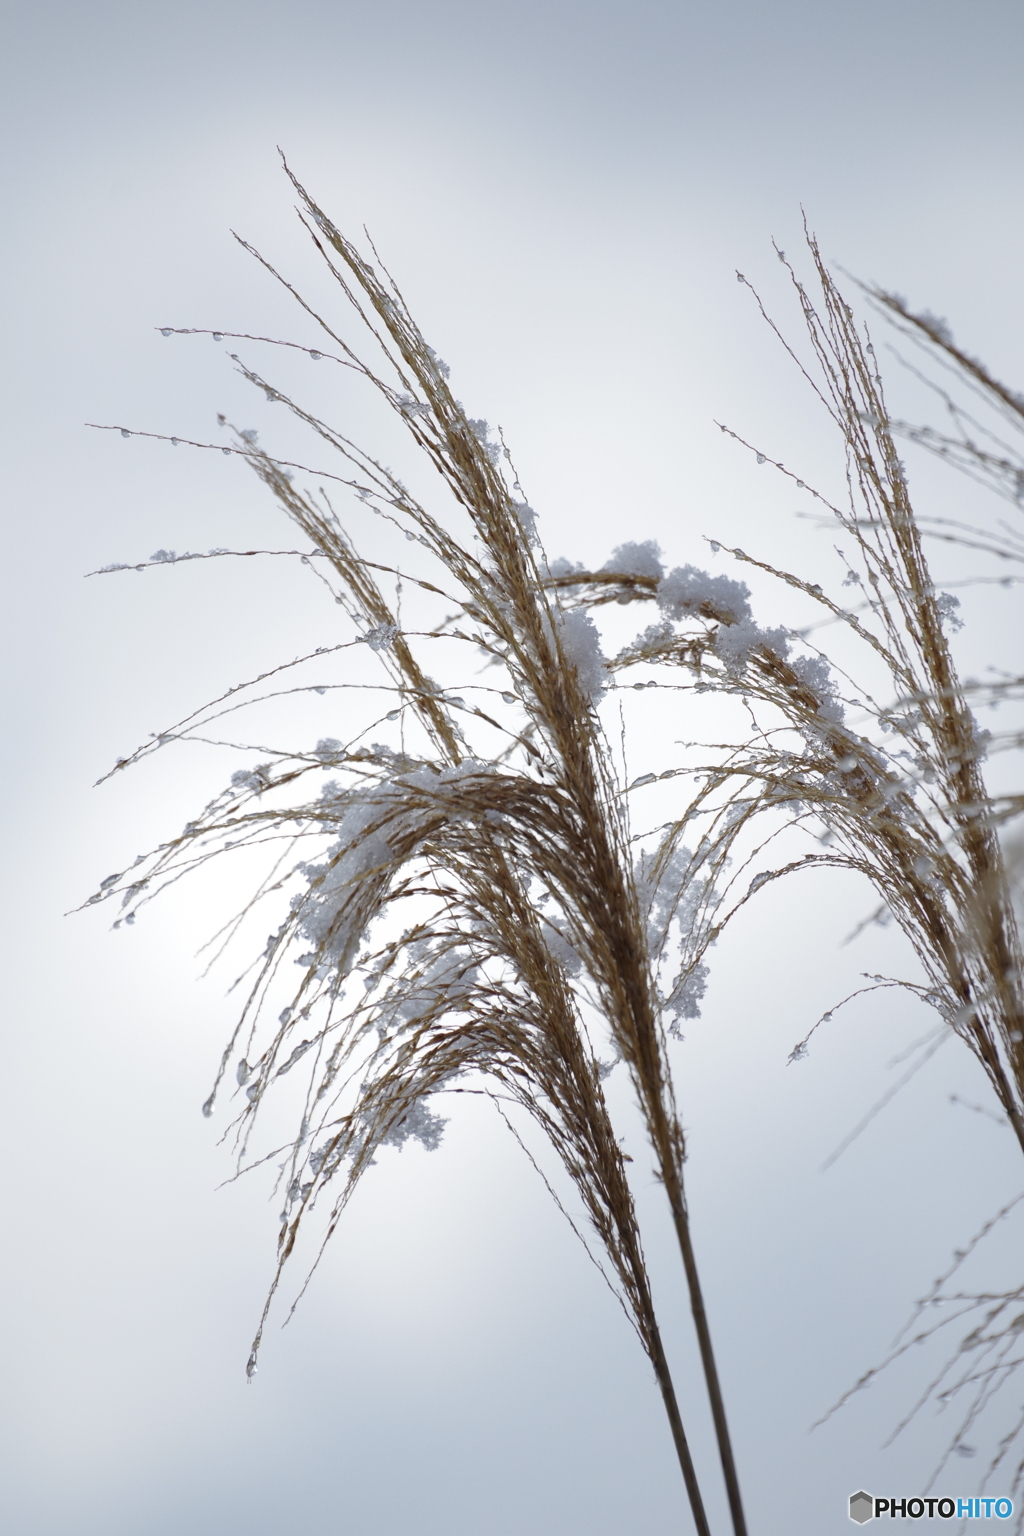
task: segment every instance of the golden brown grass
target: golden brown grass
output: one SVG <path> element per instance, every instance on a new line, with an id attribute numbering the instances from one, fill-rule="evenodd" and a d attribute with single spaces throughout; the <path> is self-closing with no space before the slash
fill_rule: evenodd
<path id="1" fill-rule="evenodd" d="M 383 570 L 358 554 L 324 494 L 305 493 L 250 434 L 235 433 L 235 447 L 313 546 L 309 557 L 389 675 L 402 747 L 346 747 L 335 740 L 241 776 L 182 833 L 99 893 L 121 896 L 130 910 L 227 846 L 284 843 L 273 872 L 253 900 L 289 888 L 291 907 L 270 940 L 221 1064 L 215 1095 L 232 1069 L 244 1099 L 236 1124 L 241 1156 L 268 1093 L 303 1060 L 306 1077 L 301 1123 L 288 1156 L 277 1269 L 267 1309 L 311 1211 L 329 1202 L 323 1242 L 330 1237 L 350 1196 L 382 1145 L 415 1135 L 431 1146 L 441 1131 L 431 1098 L 467 1082 L 483 1083 L 500 1106 L 519 1106 L 540 1127 L 571 1180 L 608 1262 L 603 1266 L 649 1357 L 662 1394 L 698 1533 L 710 1532 L 655 1314 L 624 1158 L 601 1087 L 604 1070 L 584 1016 L 588 1009 L 629 1074 L 669 1204 L 683 1260 L 735 1533 L 746 1533 L 738 1481 L 694 1255 L 683 1183 L 684 1139 L 676 1109 L 642 898 L 637 887 L 621 788 L 594 703 L 605 682 L 592 625 L 560 601 L 532 535 L 532 514 L 510 486 L 501 449 L 459 404 L 393 282 L 366 261 L 292 177 L 304 223 L 331 276 L 384 353 L 385 373 L 372 371 L 325 318 L 298 299 L 327 337 L 328 356 L 359 373 L 391 406 L 472 527 L 478 550 L 467 548 L 381 464 L 239 361 L 244 376 L 287 407 L 348 464 L 340 478 L 370 510 L 402 527 L 440 565 L 445 586 L 416 582 L 458 609 L 432 632 L 473 646 L 503 672 L 491 704 L 470 706 L 433 682 L 378 579 Z M 301 982 L 274 1024 L 270 999 L 282 982 L 282 963 L 304 945 Z M 342 777 L 314 798 L 295 800 L 300 780 L 329 763 Z M 328 846 L 315 863 L 292 852 L 310 838 Z M 470 746 L 466 732 L 484 726 L 491 749 Z M 249 1361 L 254 1371 L 266 1310 Z M 185 734 L 200 715 L 159 739 Z"/>
<path id="2" fill-rule="evenodd" d="M 761 872 L 760 882 L 810 863 L 862 873 L 907 936 L 925 974 L 925 982 L 902 982 L 932 1006 L 979 1060 L 1024 1151 L 1024 1008 L 1021 943 L 997 827 L 1021 809 L 1021 796 L 989 794 L 982 765 L 989 745 L 969 708 L 948 641 L 950 605 L 935 589 L 883 394 L 875 353 L 810 240 L 822 297 L 822 314 L 792 274 L 818 371 L 804 373 L 846 444 L 848 503 L 840 506 L 818 498 L 850 545 L 846 582 L 862 595 L 861 613 L 800 577 L 735 548 L 732 557 L 795 588 L 851 633 L 892 690 L 882 705 L 862 686 L 844 700 L 825 656 L 793 657 L 793 631 L 759 628 L 751 618 L 746 588 L 726 581 L 719 599 L 710 580 L 696 583 L 677 625 L 651 629 L 617 659 L 619 668 L 654 663 L 688 671 L 698 689 L 741 697 L 753 708 L 759 730 L 747 741 L 733 744 L 705 768 L 704 784 L 669 836 L 680 839 L 699 812 L 719 798 L 718 822 L 701 851 L 717 870 L 747 824 L 763 810 L 792 807 L 799 819 L 823 835 L 827 848 L 781 870 Z M 651 577 L 604 574 L 593 601 L 653 599 L 666 589 Z M 708 926 L 700 953 L 747 895 Z M 588 572 L 562 577 L 587 599 Z M 855 708 L 870 729 L 854 729 L 845 718 Z M 797 474 L 776 463 L 777 470 L 796 482 Z M 995 685 L 1005 695 L 1016 680 Z"/>
<path id="3" fill-rule="evenodd" d="M 574 1186 L 604 1256 L 603 1269 L 638 1334 L 662 1392 L 697 1531 L 710 1530 L 660 1335 L 627 1171 L 601 1082 L 615 1060 L 625 1063 L 677 1233 L 735 1534 L 747 1528 L 693 1245 L 682 1172 L 686 1153 L 667 1046 L 668 1018 L 695 1012 L 709 946 L 762 886 L 798 869 L 824 866 L 863 874 L 918 956 L 922 979 L 870 977 L 870 986 L 904 985 L 927 1003 L 979 1061 L 1024 1151 L 1024 1008 L 1021 946 L 999 828 L 1024 805 L 1020 795 L 990 795 L 983 773 L 985 748 L 948 642 L 953 606 L 934 586 L 923 542 L 926 533 L 1021 558 L 1012 539 L 916 516 L 895 442 L 900 431 L 1019 498 L 1011 454 L 969 435 L 961 414 L 956 439 L 890 419 L 873 347 L 810 241 L 821 298 L 816 302 L 789 268 L 811 348 L 802 370 L 846 449 L 846 500 L 816 500 L 844 538 L 848 601 L 741 549 L 727 553 L 803 595 L 860 647 L 873 685 L 858 687 L 794 632 L 757 626 L 744 584 L 689 567 L 665 574 L 653 552 L 593 571 L 548 566 L 503 443 L 466 415 L 389 274 L 363 257 L 292 177 L 304 224 L 337 289 L 380 347 L 381 371 L 369 367 L 331 321 L 285 284 L 327 340 L 313 353 L 357 373 L 391 408 L 452 499 L 456 516 L 442 521 L 383 465 L 236 356 L 243 377 L 283 404 L 344 462 L 342 473 L 316 475 L 355 492 L 363 519 L 382 518 L 419 545 L 439 573 L 429 580 L 359 554 L 323 489 L 310 493 L 248 433 L 235 432 L 233 447 L 311 543 L 303 558 L 333 594 L 387 673 L 389 745 L 324 740 L 310 753 L 284 752 L 242 775 L 178 836 L 105 885 L 94 900 L 120 896 L 129 916 L 164 886 L 230 847 L 270 847 L 274 867 L 226 937 L 263 898 L 291 900 L 259 963 L 213 1094 L 236 1079 L 238 1152 L 243 1161 L 262 1109 L 285 1076 L 305 1074 L 299 1125 L 281 1168 L 284 1203 L 276 1273 L 250 1359 L 251 1371 L 280 1277 L 314 1211 L 326 1210 L 320 1250 L 382 1144 L 439 1139 L 438 1096 L 475 1086 L 491 1095 L 516 1136 L 515 1109 L 533 1117 Z M 609 681 L 641 666 L 690 694 L 742 699 L 751 729 L 660 777 L 696 785 L 648 851 L 634 858 L 626 788 L 620 777 L 595 704 Z M 469 703 L 432 680 L 425 649 L 443 638 L 485 657 L 499 680 Z M 1012 417 L 1022 403 L 937 331 L 880 290 L 874 297 Z M 662 617 L 606 666 L 588 612 L 609 603 L 657 602 Z M 445 613 L 414 635 L 385 589 L 407 585 Z M 812 831 L 815 851 L 772 868 L 765 856 L 780 828 Z M 137 753 L 191 733 L 236 704 L 234 690 Z M 671 923 L 682 926 L 682 957 L 666 985 L 666 941 Z M 302 948 L 300 980 L 280 1013 L 286 963 Z M 329 766 L 339 777 L 313 795 L 306 781 Z M 1011 697 L 1020 680 L 1008 675 L 995 687 Z"/>
<path id="4" fill-rule="evenodd" d="M 694 927 L 691 957 L 696 966 L 725 924 L 764 882 L 810 866 L 830 866 L 866 876 L 881 902 L 874 917 L 898 922 L 922 968 L 923 980 L 870 976 L 865 991 L 896 985 L 919 995 L 980 1062 L 1017 1141 L 1024 1151 L 1024 975 L 1014 890 L 1020 891 L 1019 847 L 999 835 L 1024 808 L 1020 792 L 990 793 L 983 766 L 989 750 L 1020 747 L 1019 729 L 995 739 L 979 729 L 967 698 L 989 705 L 1021 698 L 1020 664 L 995 668 L 991 682 L 962 684 L 948 643 L 956 605 L 935 588 L 923 543 L 926 536 L 1015 562 L 1024 555 L 1019 528 L 916 516 L 895 441 L 898 434 L 930 450 L 1018 507 L 1024 498 L 1024 462 L 1012 434 L 1024 430 L 1024 401 L 953 344 L 944 323 L 912 315 L 904 302 L 875 289 L 874 297 L 998 414 L 1009 441 L 969 416 L 943 387 L 936 386 L 955 431 L 943 432 L 890 419 L 871 337 L 861 329 L 810 239 L 821 307 L 789 268 L 811 343 L 812 364 L 805 366 L 777 331 L 846 444 L 847 494 L 842 505 L 813 494 L 845 545 L 846 583 L 861 601 L 835 599 L 816 585 L 735 548 L 734 559 L 782 581 L 824 609 L 825 623 L 844 626 L 887 693 L 882 703 L 818 655 L 793 656 L 794 632 L 754 625 L 745 586 L 691 572 L 674 615 L 688 626 L 653 626 L 617 659 L 620 667 L 657 663 L 690 672 L 696 690 L 741 697 L 756 728 L 748 740 L 728 742 L 704 768 L 703 784 L 665 840 L 666 850 L 706 814 L 706 831 L 695 858 L 713 882 L 717 898 Z M 951 1289 L 950 1281 L 1014 1202 L 984 1225 L 916 1309 L 905 1338 L 839 1402 L 843 1403 L 914 1346 L 954 1330 L 962 1317 L 972 1323 L 895 1433 L 924 1405 L 962 1401 L 963 1413 L 934 1474 L 961 1448 L 984 1410 L 1024 1364 L 1022 1290 Z M 824 848 L 775 869 L 761 869 L 745 889 L 724 876 L 727 859 L 754 825 L 787 809 L 793 822 L 812 832 Z M 665 582 L 653 577 L 576 572 L 561 579 L 586 602 L 664 600 Z M 1001 1467 L 1024 1432 L 1024 1419 L 1015 1417 L 1000 1440 L 986 1475 Z M 1024 1486 L 1023 1457 L 1013 1469 L 1012 1493 Z M 807 1055 L 809 1034 L 793 1048 L 794 1062 Z M 924 1061 L 944 1035 L 942 1028 L 918 1061 Z M 928 1307 L 949 1307 L 937 1322 Z"/>

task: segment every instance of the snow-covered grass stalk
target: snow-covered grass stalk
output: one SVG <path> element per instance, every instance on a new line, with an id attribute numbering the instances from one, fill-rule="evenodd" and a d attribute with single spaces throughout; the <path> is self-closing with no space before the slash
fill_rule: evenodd
<path id="1" fill-rule="evenodd" d="M 235 433 L 235 448 L 310 542 L 307 559 L 379 659 L 393 691 L 391 746 L 330 740 L 243 773 L 175 838 L 106 885 L 95 899 L 120 896 L 130 916 L 164 886 L 230 846 L 272 845 L 280 855 L 259 896 L 287 890 L 291 902 L 262 957 L 207 1108 L 234 1082 L 242 1105 L 235 1125 L 243 1155 L 267 1098 L 285 1075 L 305 1073 L 300 1120 L 285 1160 L 278 1265 L 267 1307 L 313 1208 L 328 1205 L 325 1242 L 378 1148 L 413 1137 L 435 1146 L 444 1123 L 431 1106 L 433 1096 L 476 1081 L 502 1106 L 520 1106 L 543 1131 L 576 1189 L 606 1256 L 605 1269 L 650 1359 L 665 1404 L 697 1532 L 710 1532 L 656 1318 L 623 1154 L 601 1083 L 616 1061 L 626 1063 L 681 1248 L 736 1536 L 746 1532 L 737 1475 L 693 1250 L 683 1181 L 684 1139 L 676 1109 L 657 972 L 689 868 L 677 857 L 634 864 L 622 785 L 596 708 L 609 680 L 594 622 L 559 596 L 503 446 L 454 399 L 445 366 L 425 342 L 393 282 L 368 263 L 293 178 L 302 218 L 332 277 L 385 354 L 384 371 L 371 370 L 329 321 L 298 299 L 326 336 L 323 354 L 354 370 L 387 401 L 443 482 L 475 538 L 462 541 L 378 462 L 236 358 L 244 377 L 286 406 L 343 459 L 342 481 L 362 501 L 361 517 L 383 516 L 428 552 L 441 573 L 436 581 L 399 579 L 443 600 L 447 616 L 420 638 L 408 633 L 385 589 L 399 574 L 359 556 L 323 491 L 309 494 L 248 432 Z M 499 680 L 470 703 L 437 685 L 424 666 L 424 648 L 442 638 L 493 664 Z M 299 957 L 300 979 L 279 1014 L 285 962 Z M 320 793 L 303 795 L 304 781 L 328 764 L 338 775 Z M 249 1361 L 254 1371 L 266 1310 Z M 202 712 L 170 737 L 202 725 Z"/>
<path id="2" fill-rule="evenodd" d="M 1000 831 L 1023 797 L 991 794 L 982 769 L 989 743 L 967 701 L 1018 697 L 1021 678 L 1006 672 L 984 688 L 961 683 L 949 644 L 957 600 L 935 590 L 922 540 L 928 532 L 1020 559 L 1013 533 L 985 543 L 975 528 L 917 519 L 894 438 L 901 431 L 1019 496 L 1011 455 L 962 432 L 960 443 L 890 420 L 874 350 L 810 241 L 821 297 L 819 310 L 788 265 L 810 340 L 811 362 L 799 365 L 846 449 L 847 491 L 842 503 L 811 493 L 843 539 L 844 593 L 835 594 L 738 548 L 728 554 L 810 599 L 866 664 L 859 686 L 802 633 L 756 623 L 745 583 L 689 565 L 666 571 L 654 542 L 622 544 L 599 571 L 547 558 L 503 441 L 466 413 L 388 274 L 368 263 L 292 177 L 305 226 L 331 277 L 386 359 L 376 372 L 346 343 L 335 324 L 286 286 L 327 340 L 305 352 L 353 371 L 390 407 L 450 495 L 452 515 L 441 520 L 390 471 L 236 355 L 236 368 L 341 457 L 312 493 L 248 431 L 234 432 L 234 447 L 310 543 L 301 557 L 331 592 L 385 672 L 391 705 L 375 724 L 388 743 L 367 745 L 364 722 L 347 742 L 329 738 L 241 773 L 180 835 L 105 884 L 94 900 L 120 896 L 128 919 L 166 884 L 232 847 L 271 847 L 277 859 L 253 900 L 289 900 L 261 959 L 211 1097 L 235 1087 L 240 1156 L 283 1077 L 304 1083 L 294 1138 L 282 1164 L 283 1207 L 275 1290 L 313 1209 L 326 1207 L 325 1242 L 378 1148 L 412 1138 L 436 1146 L 444 1123 L 431 1103 L 476 1084 L 506 1114 L 524 1110 L 543 1131 L 578 1193 L 615 1288 L 652 1364 L 665 1404 L 698 1532 L 709 1529 L 660 1334 L 622 1150 L 601 1084 L 610 1069 L 624 1062 L 675 1224 L 736 1536 L 746 1531 L 734 1457 L 693 1249 L 683 1178 L 684 1148 L 666 1037 L 699 1011 L 709 947 L 760 888 L 795 870 L 822 866 L 861 873 L 910 941 L 924 979 L 869 976 L 869 987 L 907 986 L 978 1059 L 1024 1151 L 1024 1007 L 1021 947 Z M 600 716 L 603 693 L 667 683 L 683 710 L 678 766 L 625 781 Z M 327 481 L 356 494 L 362 529 L 379 518 L 432 564 L 431 580 L 358 553 L 321 485 Z M 1022 403 L 890 295 L 874 295 L 1011 418 Z M 656 603 L 659 618 L 609 661 L 592 615 L 608 604 Z M 697 698 L 706 694 L 742 701 L 746 725 L 718 747 L 694 746 Z M 440 644 L 487 663 L 493 683 L 455 693 L 434 681 L 425 656 Z M 650 790 L 665 795 L 692 783 L 656 834 L 634 836 L 628 806 Z M 234 690 L 135 754 L 194 734 L 239 701 Z M 814 836 L 813 850 L 771 865 L 767 851 L 796 832 Z M 429 619 L 414 634 L 402 618 L 400 592 L 410 590 Z"/>
<path id="3" fill-rule="evenodd" d="M 586 573 L 577 567 L 556 578 L 585 607 L 604 601 L 656 600 L 663 617 L 617 657 L 615 669 L 655 664 L 689 673 L 695 690 L 742 698 L 756 728 L 746 741 L 733 742 L 705 765 L 702 787 L 675 823 L 676 840 L 719 798 L 717 814 L 700 858 L 721 868 L 724 855 L 760 811 L 785 809 L 826 847 L 780 869 L 759 871 L 752 888 L 793 869 L 824 865 L 865 875 L 908 938 L 925 972 L 925 982 L 900 981 L 933 1007 L 979 1060 L 1024 1151 L 1024 1004 L 1021 945 L 998 826 L 1020 810 L 1020 796 L 989 794 L 982 765 L 992 742 L 972 713 L 951 652 L 948 631 L 958 626 L 956 599 L 935 590 L 890 422 L 872 343 L 862 332 L 811 241 L 823 302 L 821 315 L 793 273 L 818 371 L 804 373 L 846 443 L 849 499 L 844 506 L 818 498 L 849 545 L 839 552 L 856 601 L 830 595 L 820 587 L 736 548 L 727 553 L 798 590 L 852 635 L 890 692 L 884 704 L 846 677 L 847 695 L 825 654 L 795 655 L 793 631 L 756 623 L 746 584 L 694 569 Z M 692 953 L 695 964 L 739 902 L 721 908 Z M 1005 677 L 982 691 L 1011 697 L 1020 679 Z M 806 1054 L 806 1039 L 794 1048 L 794 1060 Z"/>
<path id="4" fill-rule="evenodd" d="M 872 884 L 880 901 L 874 920 L 898 922 L 921 966 L 923 980 L 869 975 L 864 991 L 901 985 L 937 1011 L 941 1022 L 920 1062 L 952 1031 L 980 1062 L 1019 1145 L 1024 1150 L 1024 974 L 1015 894 L 1021 887 L 1021 850 L 1004 831 L 1024 807 L 1024 794 L 990 791 L 983 767 L 989 752 L 1021 748 L 1019 727 L 995 737 L 980 729 L 971 708 L 1020 700 L 1024 686 L 1019 659 L 1000 658 L 988 682 L 961 682 L 948 638 L 959 626 L 957 598 L 935 589 L 922 539 L 930 537 L 995 556 L 1005 569 L 1024 557 L 1019 527 L 916 516 L 894 438 L 909 437 L 1020 508 L 1024 501 L 1024 400 L 955 346 L 944 322 L 911 314 L 904 301 L 874 289 L 873 298 L 996 415 L 997 433 L 935 384 L 954 429 L 944 432 L 890 419 L 874 349 L 810 240 L 821 296 L 820 311 L 789 266 L 814 358 L 806 367 L 780 336 L 846 444 L 847 497 L 840 505 L 814 493 L 823 516 L 841 536 L 847 594 L 829 595 L 821 586 L 736 548 L 732 558 L 785 583 L 824 610 L 821 622 L 799 633 L 755 623 L 746 584 L 689 567 L 665 574 L 654 548 L 625 550 L 598 573 L 568 567 L 556 581 L 586 609 L 607 602 L 655 601 L 663 615 L 616 658 L 615 669 L 668 667 L 689 675 L 694 691 L 741 698 L 754 729 L 701 764 L 704 779 L 661 845 L 660 867 L 703 815 L 706 829 L 689 867 L 692 881 L 699 864 L 716 885 L 719 900 L 690 931 L 692 976 L 725 923 L 763 884 L 796 870 L 824 866 L 858 872 Z M 963 1393 L 968 1406 L 934 1475 L 956 1449 L 973 1455 L 964 1438 L 990 1401 L 1024 1364 L 1022 1291 L 950 1290 L 950 1282 L 997 1218 L 986 1225 L 920 1303 L 908 1327 L 915 1331 L 883 1364 L 968 1317 L 972 1326 L 920 1398 L 943 1407 Z M 726 876 L 727 859 L 758 826 L 774 829 L 754 839 L 755 860 L 785 823 L 814 837 L 815 851 L 742 879 L 752 866 L 749 846 L 738 869 Z M 828 627 L 846 629 L 845 657 L 859 649 L 869 684 L 860 686 L 806 638 Z M 988 1474 L 1000 1466 L 1024 1430 L 1019 1416 L 999 1442 Z M 756 457 L 807 490 L 796 474 L 762 452 Z M 922 1309 L 947 1304 L 941 1321 L 919 1326 Z M 793 1049 L 791 1061 L 805 1058 L 812 1029 Z M 1024 1459 L 1014 1469 L 1013 1492 L 1024 1483 Z M 881 1367 L 868 1372 L 853 1391 L 868 1384 Z"/>

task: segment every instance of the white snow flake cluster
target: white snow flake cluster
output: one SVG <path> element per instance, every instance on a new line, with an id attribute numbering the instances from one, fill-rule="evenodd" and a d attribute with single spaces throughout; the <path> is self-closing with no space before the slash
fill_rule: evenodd
<path id="1" fill-rule="evenodd" d="M 555 617 L 554 622 L 557 639 L 564 657 L 575 669 L 581 690 L 595 703 L 601 698 L 607 687 L 606 663 L 601 650 L 599 633 L 593 619 L 583 611 L 578 609 L 559 613 Z"/>
<path id="2" fill-rule="evenodd" d="M 447 1118 L 438 1115 L 428 1108 L 424 1098 L 417 1098 L 405 1113 L 392 1127 L 382 1139 L 382 1145 L 392 1145 L 401 1149 L 408 1140 L 415 1139 L 427 1150 L 436 1150 L 440 1143 L 444 1129 L 448 1122 Z"/>
<path id="3" fill-rule="evenodd" d="M 680 968 L 662 1003 L 669 1021 L 669 1032 L 680 1039 L 680 1021 L 700 1017 L 700 1003 L 706 991 L 709 970 L 706 965 L 694 962 L 689 953 L 698 911 L 712 899 L 711 883 L 694 868 L 694 856 L 685 846 L 678 846 L 659 870 L 656 854 L 641 854 L 635 867 L 634 874 L 641 911 L 646 919 L 650 953 L 656 964 L 664 958 L 673 922 L 677 925 L 681 961 Z"/>
<path id="4" fill-rule="evenodd" d="M 721 625 L 716 633 L 713 643 L 714 652 L 730 672 L 738 672 L 745 666 L 752 651 L 759 648 L 766 648 L 784 659 L 788 655 L 789 643 L 785 630 L 778 628 L 763 631 L 751 618 L 745 618 L 738 623 Z"/>
<path id="5" fill-rule="evenodd" d="M 358 882 L 372 870 L 388 866 L 393 860 L 392 850 L 383 832 L 373 828 L 373 824 L 381 819 L 383 804 L 377 800 L 352 800 L 343 817 L 338 840 L 328 851 L 325 863 L 301 866 L 312 887 L 293 900 L 300 911 L 299 930 L 314 946 L 320 964 L 334 968 L 341 977 L 348 973 L 361 935 L 362 908 L 354 898 Z"/>
<path id="6" fill-rule="evenodd" d="M 713 576 L 690 565 L 673 569 L 660 581 L 657 594 L 658 606 L 672 619 L 700 615 L 719 619 L 723 624 L 735 625 L 751 616 L 748 586 L 723 575 Z"/>
<path id="7" fill-rule="evenodd" d="M 617 572 L 627 575 L 634 575 L 654 578 L 660 581 L 664 575 L 660 546 L 652 539 L 641 543 L 627 542 L 617 547 L 610 558 L 600 570 L 607 572 Z"/>
<path id="8" fill-rule="evenodd" d="M 369 630 L 362 636 L 362 640 L 375 652 L 390 649 L 400 632 L 398 626 L 392 623 L 382 622 Z"/>

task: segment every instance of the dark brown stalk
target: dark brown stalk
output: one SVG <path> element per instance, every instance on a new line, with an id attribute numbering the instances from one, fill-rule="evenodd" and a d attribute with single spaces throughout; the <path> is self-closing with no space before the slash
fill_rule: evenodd
<path id="1" fill-rule="evenodd" d="M 689 1217 L 681 1187 L 669 1188 L 669 1199 L 690 1295 L 691 1308 L 715 1429 L 735 1536 L 746 1536 L 747 1530 L 738 1477 L 725 1408 L 691 1237 Z"/>
<path id="2" fill-rule="evenodd" d="M 689 1214 L 685 1198 L 681 1171 L 682 1133 L 673 1115 L 671 1126 L 659 1094 L 651 1103 L 652 1132 L 686 1277 L 691 1309 L 712 1416 L 734 1532 L 739 1536 L 746 1536 L 747 1529 L 735 1459 L 691 1235 Z"/>
<path id="3" fill-rule="evenodd" d="M 674 1388 L 657 1325 L 653 1327 L 653 1349 L 651 1358 L 665 1407 L 697 1531 L 699 1536 L 710 1536 L 710 1531 L 689 1447 L 678 1406 Z"/>

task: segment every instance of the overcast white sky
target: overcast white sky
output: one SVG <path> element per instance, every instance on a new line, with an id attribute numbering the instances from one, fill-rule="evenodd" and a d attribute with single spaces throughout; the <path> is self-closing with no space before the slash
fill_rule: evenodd
<path id="1" fill-rule="evenodd" d="M 1010 0 L 863 0 L 857 4 L 453 3 L 37 4 L 4 9 L 3 326 L 5 733 L 5 1198 L 0 1495 L 17 1536 L 617 1536 L 690 1530 L 660 1402 L 633 1337 L 522 1156 L 480 1108 L 460 1106 L 438 1154 L 392 1153 L 368 1179 L 294 1324 L 270 1334 L 255 1387 L 243 1369 L 270 1268 L 275 1213 L 259 1184 L 215 1188 L 231 1169 L 200 1109 L 233 1011 L 221 978 L 200 983 L 194 953 L 214 923 L 217 895 L 194 890 L 125 934 L 100 915 L 61 916 L 125 859 L 179 827 L 225 766 L 188 757 L 91 789 L 116 758 L 232 681 L 334 636 L 338 618 L 279 566 L 191 566 L 84 582 L 84 572 L 157 549 L 289 543 L 276 513 L 235 462 L 84 430 L 90 420 L 208 439 L 219 409 L 274 432 L 208 338 L 162 340 L 160 324 L 300 334 L 295 314 L 232 240 L 234 228 L 299 277 L 310 271 L 274 146 L 343 228 L 368 226 L 467 405 L 504 427 L 551 553 L 599 560 L 623 537 L 658 537 L 673 564 L 706 559 L 705 534 L 808 568 L 825 556 L 792 499 L 714 428 L 719 419 L 824 479 L 836 469 L 820 421 L 734 276 L 739 267 L 788 313 L 771 241 L 797 252 L 803 207 L 829 258 L 946 316 L 970 349 L 1024 388 L 1022 10 Z M 928 1418 L 884 1453 L 879 1447 L 910 1402 L 914 1379 L 893 1376 L 813 1436 L 807 1427 L 878 1355 L 952 1250 L 1022 1182 L 1005 1130 L 947 1103 L 951 1091 L 982 1101 L 980 1073 L 950 1045 L 828 1174 L 819 1164 L 895 1076 L 886 1063 L 930 1026 L 927 1016 L 885 995 L 838 1018 L 800 1069 L 785 1067 L 788 1049 L 862 971 L 898 969 L 902 950 L 891 934 L 839 948 L 871 894 L 812 881 L 751 915 L 717 954 L 705 1015 L 678 1054 L 695 1224 L 754 1536 L 842 1532 L 851 1490 L 916 1492 L 937 1457 L 943 1426 Z M 638 1196 L 697 1453 L 713 1464 L 658 1188 L 638 1174 Z M 967 661 L 1019 636 L 1019 594 L 965 601 Z M 970 515 L 973 494 L 921 472 L 922 482 Z M 376 420 L 353 406 L 352 434 L 372 441 Z M 971 1492 L 974 1463 L 961 1462 L 948 1487 Z M 713 1528 L 726 1529 L 712 1469 Z"/>

